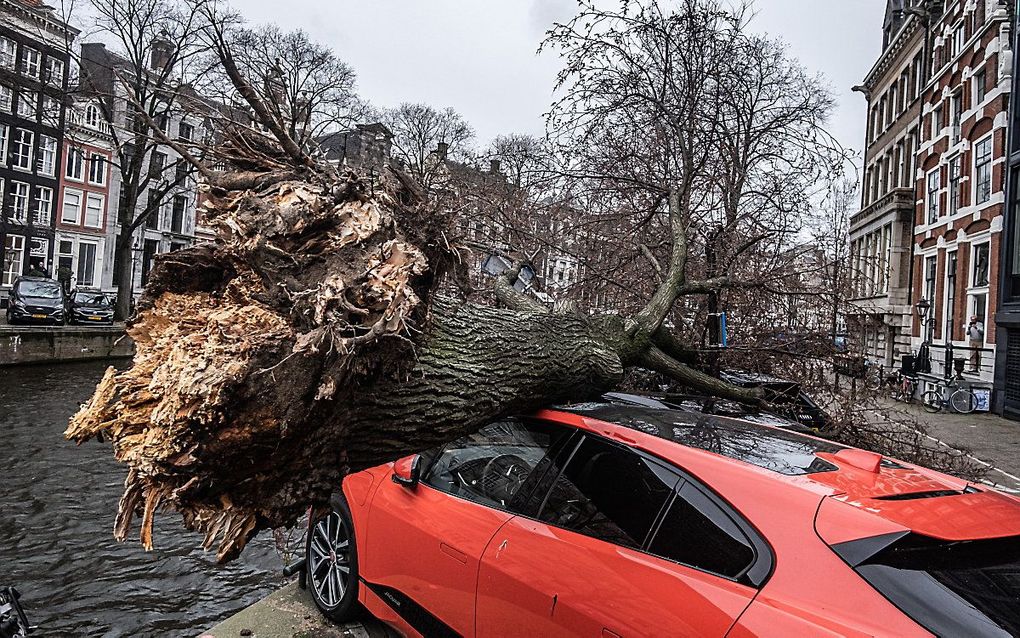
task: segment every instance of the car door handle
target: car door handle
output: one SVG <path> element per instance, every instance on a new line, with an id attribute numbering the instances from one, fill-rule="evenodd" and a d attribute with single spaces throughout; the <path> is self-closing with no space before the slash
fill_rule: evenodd
<path id="1" fill-rule="evenodd" d="M 444 553 L 463 564 L 467 564 L 467 555 L 459 550 L 445 543 L 441 542 L 440 545 L 440 550 Z"/>

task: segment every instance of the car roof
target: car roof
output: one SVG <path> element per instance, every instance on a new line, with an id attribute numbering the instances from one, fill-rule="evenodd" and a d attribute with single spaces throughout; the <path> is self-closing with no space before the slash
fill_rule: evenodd
<path id="1" fill-rule="evenodd" d="M 967 539 L 1020 534 L 1020 500 L 976 487 L 964 480 L 837 443 L 746 420 L 620 401 L 610 396 L 597 401 L 560 406 L 538 413 L 539 417 L 559 421 L 612 438 L 670 461 L 699 477 L 740 507 L 736 500 L 755 508 L 768 510 L 768 500 L 781 501 L 780 492 L 801 503 L 812 515 L 819 506 L 819 499 L 839 501 L 839 507 L 828 507 L 829 517 L 841 521 L 832 535 L 842 541 L 866 536 L 871 529 L 907 529 L 937 538 Z M 971 508 L 983 503 L 985 513 L 976 516 Z M 850 505 L 850 513 L 840 509 Z M 773 492 L 767 497 L 762 489 Z"/>

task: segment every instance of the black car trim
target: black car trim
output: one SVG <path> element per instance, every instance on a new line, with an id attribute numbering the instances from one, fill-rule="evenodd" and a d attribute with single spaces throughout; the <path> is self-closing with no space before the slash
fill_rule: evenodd
<path id="1" fill-rule="evenodd" d="M 419 633 L 426 638 L 461 638 L 460 634 L 409 596 L 395 588 L 370 582 L 359 577 L 362 583 L 375 594 L 406 622 Z"/>

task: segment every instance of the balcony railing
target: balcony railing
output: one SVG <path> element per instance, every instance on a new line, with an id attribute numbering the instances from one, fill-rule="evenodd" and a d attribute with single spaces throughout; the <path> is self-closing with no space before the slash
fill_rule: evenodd
<path id="1" fill-rule="evenodd" d="M 108 122 L 101 117 L 95 118 L 90 121 L 80 109 L 68 109 L 66 115 L 68 123 L 88 130 L 92 130 L 104 135 L 110 135 L 110 127 Z"/>

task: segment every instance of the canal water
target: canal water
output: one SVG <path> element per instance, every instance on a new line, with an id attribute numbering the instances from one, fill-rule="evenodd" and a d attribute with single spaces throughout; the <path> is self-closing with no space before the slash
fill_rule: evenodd
<path id="1" fill-rule="evenodd" d="M 0 585 L 13 584 L 20 590 L 29 621 L 39 626 L 39 636 L 133 636 L 193 636 L 281 586 L 281 563 L 268 532 L 257 537 L 236 562 L 218 567 L 213 554 L 201 550 L 201 536 L 184 531 L 177 516 L 169 512 L 158 518 L 154 533 L 155 550 L 149 554 L 133 539 L 121 544 L 112 539 L 113 521 L 126 469 L 114 461 L 109 445 L 93 442 L 77 447 L 61 437 L 69 418 L 90 395 L 109 362 L 0 368 Z"/>

